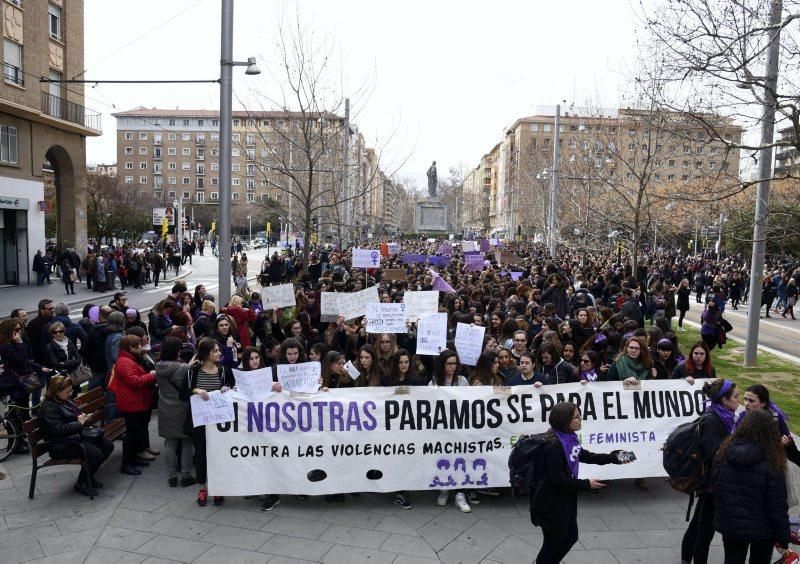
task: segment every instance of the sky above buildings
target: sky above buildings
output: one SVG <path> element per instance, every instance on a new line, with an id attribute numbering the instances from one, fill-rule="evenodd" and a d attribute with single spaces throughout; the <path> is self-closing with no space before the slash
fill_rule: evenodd
<path id="1" fill-rule="evenodd" d="M 381 153 L 381 168 L 396 179 L 413 178 L 422 189 L 426 184 L 425 170 L 436 159 L 440 178 L 447 176 L 450 167 L 475 167 L 516 119 L 532 114 L 536 106 L 557 104 L 617 106 L 636 62 L 637 3 L 623 0 L 449 1 L 304 0 L 300 2 L 268 0 L 235 0 L 234 58 L 239 61 L 255 55 L 263 73 L 255 77 L 245 76 L 243 69 L 234 69 L 234 109 L 277 109 L 271 100 L 281 100 L 285 74 L 280 69 L 279 24 L 302 27 L 303 39 L 319 48 L 315 57 L 328 56 L 328 69 L 322 81 L 329 105 L 350 96 L 353 119 L 369 144 Z M 119 0 L 87 0 L 85 7 L 85 80 L 216 79 L 219 75 L 220 41 L 220 0 L 139 0 L 133 4 Z M 103 137 L 87 140 L 87 162 L 107 163 L 116 161 L 116 123 L 110 114 L 140 106 L 146 107 L 219 110 L 218 84 L 85 85 L 86 106 L 103 114 Z"/>

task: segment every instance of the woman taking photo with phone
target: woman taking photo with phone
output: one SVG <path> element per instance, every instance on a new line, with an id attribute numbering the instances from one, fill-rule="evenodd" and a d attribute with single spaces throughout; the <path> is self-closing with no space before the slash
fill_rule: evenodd
<path id="1" fill-rule="evenodd" d="M 542 528 L 544 536 L 542 545 L 535 564 L 559 564 L 578 539 L 577 514 L 577 492 L 607 487 L 604 482 L 593 479 L 578 479 L 580 463 L 605 465 L 621 463 L 616 451 L 606 454 L 591 453 L 581 447 L 577 432 L 582 428 L 582 417 L 579 409 L 571 402 L 560 402 L 552 409 L 548 420 L 550 427 L 546 435 L 548 440 L 541 455 L 544 459 L 540 462 L 544 470 L 544 478 L 534 487 L 530 505 L 532 523 Z"/>

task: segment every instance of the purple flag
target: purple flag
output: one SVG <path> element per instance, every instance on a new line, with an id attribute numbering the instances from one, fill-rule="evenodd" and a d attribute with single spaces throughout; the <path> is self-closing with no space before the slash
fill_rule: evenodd
<path id="1" fill-rule="evenodd" d="M 472 254 L 466 254 L 464 258 L 465 258 L 465 271 L 481 271 L 483 267 L 484 261 L 483 254 L 479 253 Z"/>
<path id="2" fill-rule="evenodd" d="M 426 259 L 426 255 L 422 254 L 407 254 L 409 253 L 403 255 L 403 262 L 408 264 L 419 263 L 424 263 Z"/>
<path id="3" fill-rule="evenodd" d="M 449 293 L 455 293 L 455 291 L 437 272 L 432 269 L 429 269 L 429 273 L 431 274 L 433 280 L 432 283 L 432 289 Z"/>
<path id="4" fill-rule="evenodd" d="M 441 244 L 439 251 L 441 255 L 452 256 L 452 250 L 453 252 L 452 245 L 448 242 Z"/>
<path id="5" fill-rule="evenodd" d="M 433 265 L 441 267 L 446 267 L 450 262 L 450 258 L 445 256 L 430 255 L 428 258 L 428 262 Z"/>
<path id="6" fill-rule="evenodd" d="M 487 239 L 482 239 L 480 243 L 480 251 L 483 252 L 489 252 L 490 250 L 490 241 Z"/>
<path id="7" fill-rule="evenodd" d="M 513 270 L 510 274 L 513 281 L 518 281 L 521 277 L 523 273 L 521 272 L 513 272 Z"/>

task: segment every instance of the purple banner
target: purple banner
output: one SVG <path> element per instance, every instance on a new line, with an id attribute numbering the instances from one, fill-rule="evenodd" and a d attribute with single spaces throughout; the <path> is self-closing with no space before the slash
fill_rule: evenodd
<path id="1" fill-rule="evenodd" d="M 490 241 L 487 239 L 482 239 L 480 243 L 480 251 L 483 252 L 489 252 L 490 250 Z"/>
<path id="2" fill-rule="evenodd" d="M 403 262 L 407 264 L 422 263 L 426 262 L 426 255 L 422 254 L 410 254 L 408 253 L 403 255 Z"/>
<path id="3" fill-rule="evenodd" d="M 452 250 L 452 245 L 449 243 L 443 243 L 440 247 L 439 251 L 441 255 L 452 256 L 453 248 Z"/>
<path id="4" fill-rule="evenodd" d="M 428 258 L 428 262 L 432 265 L 441 267 L 445 267 L 449 264 L 451 259 L 449 257 L 443 256 L 430 255 Z"/>
<path id="5" fill-rule="evenodd" d="M 523 273 L 521 272 L 510 272 L 512 280 L 517 281 L 521 278 Z"/>
<path id="6" fill-rule="evenodd" d="M 465 254 L 465 271 L 482 271 L 484 263 L 484 259 L 483 254 L 479 253 L 472 254 Z"/>

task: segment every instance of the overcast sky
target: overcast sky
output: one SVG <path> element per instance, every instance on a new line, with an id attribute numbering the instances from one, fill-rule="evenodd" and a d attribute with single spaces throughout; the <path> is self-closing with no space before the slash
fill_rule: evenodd
<path id="1" fill-rule="evenodd" d="M 235 0 L 234 56 L 238 61 L 256 55 L 263 72 L 257 77 L 244 76 L 243 69 L 234 69 L 234 109 L 243 109 L 236 98 L 269 110 L 268 104 L 256 99 L 255 91 L 275 93 L 280 78 L 276 42 L 279 19 L 296 22 L 296 13 L 315 44 L 328 44 L 331 63 L 327 81 L 336 97 L 351 96 L 355 121 L 369 144 L 382 150 L 382 169 L 398 178 L 411 177 L 424 187 L 425 172 L 431 161 L 437 159 L 440 179 L 446 176 L 451 166 L 475 167 L 516 119 L 532 114 L 536 105 L 599 103 L 614 107 L 636 58 L 633 49 L 638 23 L 628 0 L 496 1 L 409 1 L 389 3 L 371 0 L 303 0 L 301 4 L 271 0 Z M 85 4 L 85 79 L 105 80 L 168 79 L 213 79 L 219 76 L 220 40 L 220 0 L 139 0 L 135 3 L 119 0 L 87 0 Z M 219 85 L 134 85 L 86 85 L 86 106 L 103 114 L 103 137 L 87 140 L 87 161 L 107 163 L 116 161 L 115 122 L 110 113 L 140 106 L 191 109 L 219 109 Z"/>

